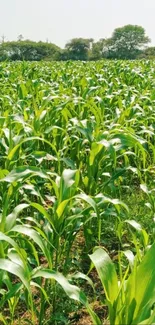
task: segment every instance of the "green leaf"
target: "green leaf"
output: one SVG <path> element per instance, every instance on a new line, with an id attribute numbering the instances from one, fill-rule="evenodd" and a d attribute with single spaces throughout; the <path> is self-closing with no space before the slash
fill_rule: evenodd
<path id="1" fill-rule="evenodd" d="M 3 315 L 0 313 L 0 320 L 4 325 L 8 325 L 7 324 Z"/>
<path id="2" fill-rule="evenodd" d="M 60 197 L 59 201 L 60 203 L 65 200 L 69 199 L 71 197 L 75 194 L 75 191 L 79 181 L 79 171 L 75 170 L 67 169 L 65 169 L 62 174 L 60 181 Z"/>
<path id="3" fill-rule="evenodd" d="M 44 239 L 39 235 L 37 231 L 36 231 L 31 227 L 27 225 L 17 225 L 10 230 L 14 232 L 20 233 L 29 237 L 39 246 L 49 262 L 50 257 L 50 253 L 46 246 L 45 242 L 44 244 Z"/>
<path id="4" fill-rule="evenodd" d="M 108 254 L 103 249 L 99 248 L 97 249 L 96 249 L 94 253 L 90 255 L 89 256 L 91 260 L 96 268 L 100 279 L 104 288 L 107 300 L 111 303 L 113 304 L 117 297 L 118 293 L 118 281 L 117 276 L 114 265 L 111 260 Z"/>
<path id="5" fill-rule="evenodd" d="M 93 311 L 89 305 L 86 297 L 84 293 L 76 286 L 69 283 L 69 282 L 61 273 L 45 269 L 35 270 L 32 278 L 34 279 L 38 277 L 42 277 L 46 279 L 53 279 L 57 281 L 62 287 L 68 296 L 72 299 L 82 303 L 88 310 L 92 318 L 93 322 L 94 325 L 101 325 L 101 322 L 98 317 Z"/>
<path id="6" fill-rule="evenodd" d="M 6 231 L 8 231 L 12 228 L 15 223 L 16 219 L 23 209 L 27 208 L 30 205 L 28 204 L 21 204 L 17 206 L 16 206 L 12 213 L 7 216 L 6 219 L 5 227 Z"/>
<path id="7" fill-rule="evenodd" d="M 52 220 L 52 216 L 48 214 L 48 213 L 45 209 L 44 207 L 37 203 L 31 202 L 30 205 L 36 209 L 42 214 L 43 214 L 43 215 L 49 222 L 55 231 L 56 233 L 55 224 L 54 226 L 54 221 Z"/>
<path id="8" fill-rule="evenodd" d="M 57 214 L 59 218 L 61 217 L 67 205 L 70 200 L 70 199 L 66 200 L 65 200 L 60 203 L 56 211 Z"/>
<path id="9" fill-rule="evenodd" d="M 24 179 L 28 178 L 32 176 L 38 176 L 45 179 L 49 179 L 49 175 L 48 174 L 44 172 L 40 169 L 36 167 L 34 167 L 28 166 L 30 167 L 24 166 L 23 166 L 16 168 L 17 169 L 11 171 L 6 177 L 0 180 L 0 182 L 6 182 L 11 183 L 15 182 L 19 181 L 18 182 Z"/>
<path id="10" fill-rule="evenodd" d="M 19 265 L 15 263 L 10 261 L 7 259 L 0 259 L 0 269 L 13 274 L 18 277 L 19 277 L 22 282 L 29 292 L 30 292 L 30 287 L 29 278 L 26 270 L 26 273 L 24 269 L 25 268 L 23 268 Z"/>
<path id="11" fill-rule="evenodd" d="M 11 160 L 9 161 L 13 160 L 13 158 L 15 154 L 22 144 L 27 143 L 25 142 L 30 142 L 35 140 L 43 142 L 48 144 L 49 146 L 49 148 L 50 146 L 57 155 L 57 153 L 56 148 L 51 143 L 45 139 L 35 136 L 31 137 L 30 137 L 23 140 L 18 144 L 9 152 L 8 156 L 8 160 Z"/>
<path id="12" fill-rule="evenodd" d="M 139 266 L 135 275 L 136 276 L 135 287 L 133 287 L 133 296 L 136 302 L 136 308 L 135 306 L 134 316 L 132 324 L 138 324 L 142 321 L 143 321 L 142 317 L 144 317 L 148 315 L 151 311 L 152 306 L 155 302 L 155 269 L 154 265 L 155 247 L 155 242 L 147 252 Z M 131 285 L 132 279 L 132 275 L 131 275 L 128 281 L 128 282 L 126 290 L 128 290 L 129 286 Z"/>

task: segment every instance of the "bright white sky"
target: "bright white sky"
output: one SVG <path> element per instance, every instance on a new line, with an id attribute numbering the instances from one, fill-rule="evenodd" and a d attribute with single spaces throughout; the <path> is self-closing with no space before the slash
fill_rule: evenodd
<path id="1" fill-rule="evenodd" d="M 18 35 L 22 34 L 25 39 L 39 40 L 46 41 L 46 39 L 62 47 L 63 47 L 68 40 L 75 37 L 93 38 L 97 40 L 100 38 L 109 37 L 115 28 L 128 24 L 135 24 L 143 26 L 146 30 L 147 35 L 152 39 L 152 44 L 155 45 L 155 0 L 0 0 L 0 36 L 5 35 L 8 40 L 16 40 Z"/>

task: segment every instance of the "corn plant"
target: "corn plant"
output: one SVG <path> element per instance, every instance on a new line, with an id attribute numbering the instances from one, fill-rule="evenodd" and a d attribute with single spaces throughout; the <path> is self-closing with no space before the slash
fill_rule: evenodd
<path id="1" fill-rule="evenodd" d="M 110 324 L 153 324 L 155 320 L 155 313 L 154 306 L 155 300 L 154 289 L 154 279 L 155 275 L 154 260 L 155 244 L 153 244 L 144 257 L 139 265 L 137 265 L 137 260 L 135 257 L 131 273 L 132 274 L 128 274 L 129 270 L 128 268 L 123 278 L 119 280 L 116 273 L 115 267 L 113 263 L 108 255 L 106 251 L 100 248 L 95 251 L 90 257 L 97 270 L 98 274 L 103 286 L 106 297 L 106 303 L 108 307 L 109 313 L 109 318 Z"/>
<path id="2" fill-rule="evenodd" d="M 17 307 L 24 301 L 34 323 L 36 318 L 40 325 L 44 323 L 46 309 L 52 304 L 51 314 L 55 312 L 57 300 L 57 273 L 67 277 L 70 271 L 80 267 L 82 272 L 85 261 L 89 270 L 90 262 L 87 257 L 95 246 L 104 246 L 108 249 L 114 246 L 116 253 L 126 245 L 137 255 L 137 264 L 142 262 L 141 252 L 146 253 L 148 244 L 152 244 L 154 209 L 154 186 L 155 138 L 154 134 L 155 124 L 154 62 L 144 61 L 131 62 L 119 61 L 100 61 L 98 62 L 40 62 L 36 63 L 24 62 L 5 62 L 0 64 L 1 91 L 0 96 L 0 256 L 1 264 L 0 281 L 1 307 L 0 322 L 14 324 L 17 319 Z M 138 219 L 148 218 L 151 222 L 149 229 L 151 233 L 147 234 L 137 223 L 136 216 Z M 39 312 L 33 294 L 32 286 L 39 291 L 40 313 Z M 6 319 L 2 309 L 8 304 L 10 319 Z M 136 208 L 132 202 L 133 195 L 139 199 Z M 140 231 L 138 237 L 131 231 L 131 227 Z M 90 307 L 84 298 L 84 303 L 92 315 Z M 82 239 L 82 249 L 78 242 Z M 101 323 L 96 316 L 96 324 Z M 138 210 L 140 204 L 142 210 Z M 40 280 L 43 275 L 44 281 Z M 38 274 L 35 279 L 34 274 Z"/>

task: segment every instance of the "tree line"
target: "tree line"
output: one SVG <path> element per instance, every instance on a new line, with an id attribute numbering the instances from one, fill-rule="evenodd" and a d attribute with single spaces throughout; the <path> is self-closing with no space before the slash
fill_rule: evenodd
<path id="1" fill-rule="evenodd" d="M 155 47 L 148 47 L 150 40 L 146 33 L 144 28 L 140 26 L 136 25 L 127 25 L 120 28 L 116 28 L 112 34 L 111 38 L 103 38 L 96 42 L 92 38 L 88 39 L 82 38 L 75 38 L 68 42 L 63 49 L 52 43 L 46 42 L 36 42 L 29 40 L 23 40 L 22 34 L 19 36 L 17 41 L 5 41 L 4 35 L 0 44 L 0 61 L 4 61 L 7 60 L 11 61 L 22 60 L 31 61 L 52 60 L 56 61 L 75 60 L 81 60 L 85 61 L 92 60 L 99 60 L 104 58 L 108 59 L 112 59 L 131 60 L 142 58 L 155 58 Z"/>

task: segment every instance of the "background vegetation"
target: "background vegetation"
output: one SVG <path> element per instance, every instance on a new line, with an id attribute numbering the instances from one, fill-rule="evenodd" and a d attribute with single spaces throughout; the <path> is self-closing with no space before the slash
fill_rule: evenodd
<path id="1" fill-rule="evenodd" d="M 23 36 L 19 34 L 18 41 L 9 42 L 5 41 L 5 37 L 2 37 L 2 41 L 0 45 L 0 60 L 3 61 L 7 60 L 11 61 L 20 60 L 32 61 L 51 60 L 57 61 L 66 60 L 82 60 L 86 61 L 91 60 L 99 60 L 103 58 L 112 59 L 125 59 L 148 58 L 154 58 L 155 54 L 155 47 L 146 47 L 150 41 L 145 32 L 144 28 L 140 26 L 134 25 L 127 25 L 120 28 L 115 29 L 111 37 L 107 39 L 100 39 L 99 41 L 95 42 L 92 38 L 88 39 L 78 38 L 73 39 L 65 45 L 65 49 L 62 49 L 54 44 L 46 42 L 36 42 L 28 40 L 23 40 Z"/>

